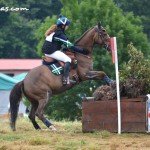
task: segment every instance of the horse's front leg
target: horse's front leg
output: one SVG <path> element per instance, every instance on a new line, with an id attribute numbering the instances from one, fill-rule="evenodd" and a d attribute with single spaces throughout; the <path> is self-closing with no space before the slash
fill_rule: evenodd
<path id="1" fill-rule="evenodd" d="M 109 84 L 113 81 L 102 71 L 89 71 L 88 74 L 87 72 L 85 76 L 87 80 L 101 80 L 105 81 L 107 85 L 111 85 Z"/>

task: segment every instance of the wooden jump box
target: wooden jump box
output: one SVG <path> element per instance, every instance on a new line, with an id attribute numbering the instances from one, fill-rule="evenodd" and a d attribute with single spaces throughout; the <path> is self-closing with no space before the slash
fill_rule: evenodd
<path id="1" fill-rule="evenodd" d="M 106 101 L 84 101 L 82 104 L 82 131 L 85 132 L 89 132 L 105 130 L 112 132 L 118 132 L 118 115 L 117 104 L 117 100 L 110 100 Z M 147 131 L 146 122 L 147 122 L 146 115 L 146 101 L 144 101 L 144 98 L 133 98 L 131 99 L 121 99 L 121 132 L 145 132 Z"/>

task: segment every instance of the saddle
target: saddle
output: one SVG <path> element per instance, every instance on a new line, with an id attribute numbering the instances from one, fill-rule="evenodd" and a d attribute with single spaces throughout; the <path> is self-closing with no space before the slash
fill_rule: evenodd
<path id="1" fill-rule="evenodd" d="M 44 65 L 48 66 L 48 67 L 51 71 L 53 73 L 56 75 L 60 75 L 63 74 L 63 69 L 65 64 L 64 63 L 64 62 L 56 60 L 50 57 L 44 56 L 42 56 L 43 62 Z M 71 63 L 70 72 L 69 74 L 71 75 L 71 79 L 75 81 L 77 83 L 79 83 L 79 78 L 76 70 L 77 64 L 77 60 L 74 53 L 69 51 L 65 51 L 64 53 L 69 57 L 71 58 Z"/>
<path id="2" fill-rule="evenodd" d="M 71 58 L 71 69 L 75 69 L 77 65 L 77 60 L 74 53 L 69 51 L 65 51 L 67 52 L 64 52 L 67 56 Z M 42 56 L 42 58 L 45 62 L 52 63 L 52 62 L 57 61 L 60 65 L 63 69 L 65 64 L 64 63 L 64 62 L 56 60 L 53 58 L 46 56 Z"/>

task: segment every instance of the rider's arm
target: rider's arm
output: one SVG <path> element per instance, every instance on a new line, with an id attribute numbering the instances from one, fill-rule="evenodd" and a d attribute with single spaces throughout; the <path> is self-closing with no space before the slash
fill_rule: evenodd
<path id="1" fill-rule="evenodd" d="M 61 34 L 60 36 L 54 37 L 54 39 L 52 40 L 59 42 L 60 42 L 66 46 L 68 48 L 72 49 L 72 50 L 80 53 L 84 53 L 85 51 L 85 50 L 76 46 L 73 45 L 75 44 L 73 44 L 69 41 L 65 35 L 66 34 Z"/>

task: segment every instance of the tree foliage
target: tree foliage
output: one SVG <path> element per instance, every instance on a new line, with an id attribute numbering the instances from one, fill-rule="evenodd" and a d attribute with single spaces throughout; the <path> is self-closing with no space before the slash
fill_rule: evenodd
<path id="1" fill-rule="evenodd" d="M 1 0 L 0 4 L 0 8 L 2 8 L 6 9 L 6 7 L 13 8 L 26 8 L 30 10 L 26 11 L 0 11 L 0 20 L 1 18 L 0 24 L 1 28 L 0 29 L 0 57 L 3 58 L 37 58 L 37 52 L 36 48 L 38 43 L 37 39 L 35 36 L 40 25 L 42 20 L 47 16 L 50 15 L 50 16 L 55 13 L 59 14 L 61 6 L 61 4 L 59 0 L 56 1 L 52 0 L 46 1 L 28 0 L 24 1 L 14 0 L 13 1 L 9 0 L 5 1 L 6 0 Z"/>
<path id="2" fill-rule="evenodd" d="M 132 43 L 128 45 L 129 52 L 128 52 L 130 57 L 129 62 L 128 60 L 127 64 L 125 63 L 122 69 L 121 71 L 120 69 L 120 78 L 122 81 L 126 81 L 128 79 L 135 79 L 143 81 L 145 84 L 145 89 L 146 89 L 145 93 L 149 93 L 150 91 L 150 61 L 147 59 L 145 59 L 142 52 L 137 50 L 133 45 Z"/>
<path id="3" fill-rule="evenodd" d="M 140 16 L 140 17 L 142 21 L 142 25 L 143 23 L 145 34 L 146 32 L 149 38 L 150 41 L 150 28 L 149 23 L 150 25 L 150 1 L 148 0 L 131 0 L 133 1 L 129 0 L 114 0 L 114 1 L 117 5 L 119 7 L 122 9 L 123 9 L 124 12 L 134 12 L 132 13 L 136 16 Z"/>

